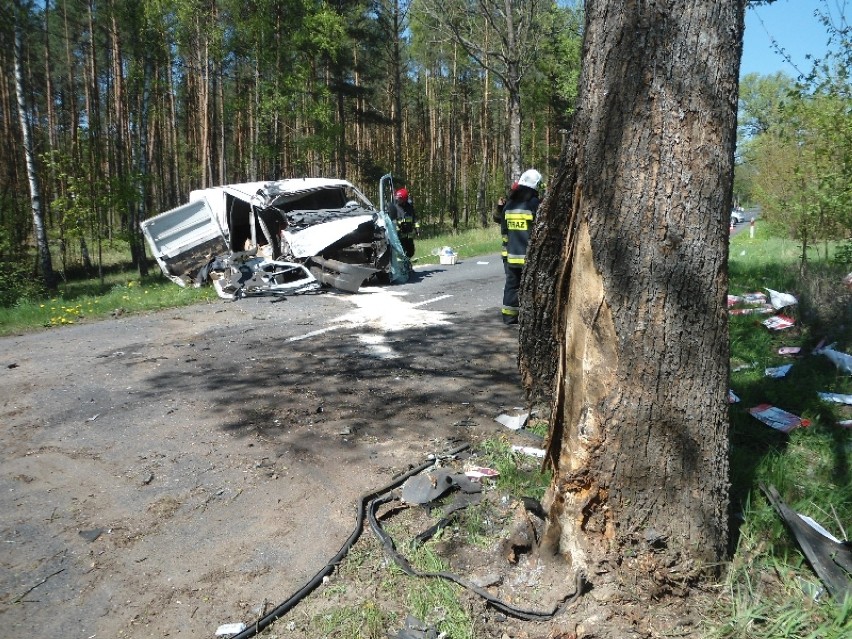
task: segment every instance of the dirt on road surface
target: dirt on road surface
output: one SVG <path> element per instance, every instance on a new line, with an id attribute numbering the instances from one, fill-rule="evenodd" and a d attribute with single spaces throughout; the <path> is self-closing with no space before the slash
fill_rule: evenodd
<path id="1" fill-rule="evenodd" d="M 312 318 L 293 323 L 294 304 L 331 312 L 351 303 L 323 295 L 277 302 L 267 298 L 220 302 L 0 339 L 0 445 L 2 449 L 1 493 L 0 622 L 5 630 L 23 637 L 210 637 L 221 622 L 253 618 L 255 609 L 292 593 L 332 557 L 353 529 L 357 496 L 384 484 L 433 453 L 501 431 L 493 417 L 523 400 L 516 372 L 517 330 L 503 327 L 494 308 L 461 318 L 450 315 L 400 323 L 394 331 L 378 330 L 370 320 L 331 330 Z"/>

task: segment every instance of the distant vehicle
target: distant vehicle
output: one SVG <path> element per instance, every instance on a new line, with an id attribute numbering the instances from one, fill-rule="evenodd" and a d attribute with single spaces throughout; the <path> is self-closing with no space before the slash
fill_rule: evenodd
<path id="1" fill-rule="evenodd" d="M 745 217 L 744 212 L 734 208 L 731 212 L 731 225 L 734 226 L 741 223 L 745 221 Z"/>

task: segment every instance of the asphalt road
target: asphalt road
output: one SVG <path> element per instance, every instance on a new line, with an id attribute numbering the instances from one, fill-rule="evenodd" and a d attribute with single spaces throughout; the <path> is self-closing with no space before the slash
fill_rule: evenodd
<path id="1" fill-rule="evenodd" d="M 500 256 L 420 268 L 408 284 L 365 290 L 355 295 L 333 293 L 223 301 L 0 338 L 0 624 L 9 633 L 32 637 L 211 637 L 220 623 L 255 620 L 263 609 L 288 597 L 332 557 L 352 530 L 356 500 L 436 452 L 504 430 L 493 418 L 524 401 L 517 374 L 517 330 L 502 326 L 499 313 L 503 276 Z"/>

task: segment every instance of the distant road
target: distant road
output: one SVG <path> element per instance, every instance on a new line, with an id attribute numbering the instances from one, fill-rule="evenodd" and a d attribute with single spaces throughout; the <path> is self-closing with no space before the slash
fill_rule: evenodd
<path id="1" fill-rule="evenodd" d="M 745 221 L 741 223 L 736 225 L 731 233 L 731 237 L 732 237 L 746 230 L 750 227 L 750 222 L 752 219 L 759 220 L 759 209 L 751 209 L 744 212 L 745 217 Z"/>

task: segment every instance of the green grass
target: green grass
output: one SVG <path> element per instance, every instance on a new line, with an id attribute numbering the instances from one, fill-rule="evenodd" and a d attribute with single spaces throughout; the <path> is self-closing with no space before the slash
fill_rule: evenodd
<path id="1" fill-rule="evenodd" d="M 795 511 L 811 516 L 839 538 L 848 538 L 852 519 L 852 432 L 837 425 L 838 420 L 852 418 L 852 409 L 819 400 L 818 391 L 852 393 L 852 378 L 841 374 L 825 357 L 810 353 L 819 341 L 836 342 L 838 350 L 852 351 L 852 298 L 839 281 L 851 267 L 832 263 L 835 245 L 822 245 L 810 253 L 806 270 L 800 268 L 801 247 L 797 242 L 772 235 L 773 229 L 759 226 L 754 240 L 745 232 L 732 239 L 730 255 L 730 290 L 737 294 L 770 288 L 797 294 L 799 305 L 783 311 L 797 320 L 795 328 L 773 333 L 760 324 L 766 316 L 732 316 L 729 324 L 732 362 L 731 387 L 742 401 L 731 406 L 731 476 L 735 550 L 717 608 L 708 615 L 705 635 L 711 639 L 758 638 L 836 638 L 852 636 L 852 598 L 840 603 L 825 595 L 815 602 L 812 594 L 822 586 L 791 534 L 759 488 L 761 484 L 775 485 L 784 501 Z M 767 427 L 748 413 L 748 408 L 766 402 L 809 420 L 810 426 L 784 434 Z M 792 362 L 791 372 L 783 379 L 766 378 L 764 368 Z M 804 356 L 793 361 L 777 354 L 780 346 L 801 346 Z"/>
<path id="2" fill-rule="evenodd" d="M 485 228 L 477 228 L 460 231 L 456 233 L 444 234 L 432 237 L 425 237 L 416 239 L 416 251 L 413 261 L 415 265 L 432 264 L 438 264 L 440 251 L 445 245 L 451 247 L 458 256 L 459 260 L 500 252 L 501 248 L 501 239 L 498 225 L 493 224 Z"/>
<path id="3" fill-rule="evenodd" d="M 182 288 L 158 274 L 141 279 L 129 273 L 115 273 L 107 277 L 103 285 L 89 281 L 63 284 L 54 296 L 33 299 L 23 298 L 18 300 L 14 306 L 7 308 L 0 307 L 0 336 L 40 328 L 55 328 L 128 314 L 189 305 L 212 300 L 217 297 L 212 288 Z"/>

